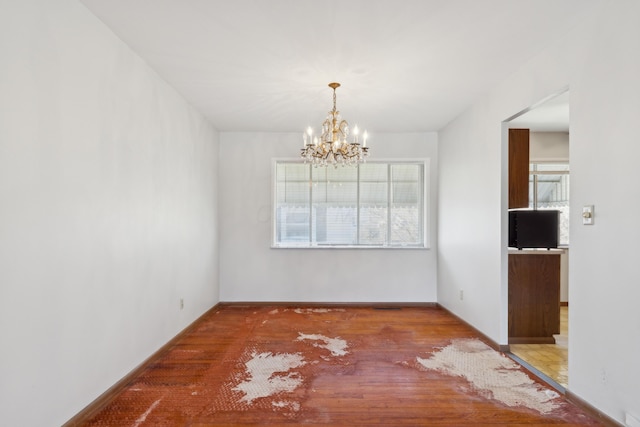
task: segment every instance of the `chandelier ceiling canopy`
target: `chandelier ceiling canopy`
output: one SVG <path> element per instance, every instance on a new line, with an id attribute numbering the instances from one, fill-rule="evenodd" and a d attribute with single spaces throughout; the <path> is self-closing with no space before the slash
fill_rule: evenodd
<path id="1" fill-rule="evenodd" d="M 354 126 L 352 138 L 350 135 L 350 130 L 348 122 L 342 118 L 336 107 L 336 90 L 341 84 L 333 82 L 328 85 L 333 91 L 333 108 L 329 113 L 322 125 L 322 130 L 319 136 L 313 136 L 313 130 L 310 126 L 303 135 L 303 148 L 300 153 L 306 164 L 311 162 L 314 166 L 341 165 L 357 165 L 363 162 L 368 154 L 367 140 L 368 136 L 366 130 L 362 136 L 362 144 L 360 144 L 360 138 L 358 126 Z"/>

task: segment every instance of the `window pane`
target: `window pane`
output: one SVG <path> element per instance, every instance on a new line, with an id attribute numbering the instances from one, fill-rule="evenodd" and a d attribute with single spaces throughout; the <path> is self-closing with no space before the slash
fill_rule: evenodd
<path id="1" fill-rule="evenodd" d="M 385 207 L 388 205 L 388 164 L 373 164 L 364 164 L 360 166 L 360 204 L 368 206 Z"/>
<path id="2" fill-rule="evenodd" d="M 529 183 L 530 195 L 530 200 L 529 207 L 532 209 L 551 209 L 560 211 L 559 226 L 559 244 L 564 245 L 569 245 L 569 198 L 570 192 L 569 163 L 532 163 Z M 533 205 L 537 200 L 537 206 Z"/>
<path id="3" fill-rule="evenodd" d="M 285 246 L 359 246 L 414 246 L 423 245 L 423 213 L 424 167 L 423 163 L 368 163 L 353 167 L 325 167 L 315 168 L 310 165 L 296 162 L 277 162 L 275 168 L 275 188 L 274 201 L 276 205 L 274 218 L 275 244 Z"/>
<path id="4" fill-rule="evenodd" d="M 370 182 L 360 182 L 359 189 L 360 187 L 360 204 L 363 205 L 382 206 L 386 207 L 388 203 L 388 182 L 380 182 L 376 183 Z"/>
<path id="5" fill-rule="evenodd" d="M 422 243 L 421 234 L 421 227 L 418 226 L 420 212 L 417 207 L 399 206 L 394 206 L 391 211 L 391 243 L 395 245 L 416 245 Z"/>
<path id="6" fill-rule="evenodd" d="M 294 243 L 309 242 L 309 211 L 308 207 L 301 207 L 282 205 L 277 208 L 276 215 L 276 224 L 277 242 L 286 243 Z"/>
<path id="7" fill-rule="evenodd" d="M 569 180 L 569 175 L 547 175 L 537 174 L 537 197 L 538 203 L 563 202 L 568 202 Z"/>
<path id="8" fill-rule="evenodd" d="M 359 169 L 360 182 L 387 182 L 388 178 L 388 164 L 382 163 L 366 163 L 360 165 Z"/>
<path id="9" fill-rule="evenodd" d="M 276 201 L 277 205 L 275 217 L 276 242 L 293 244 L 308 243 L 310 236 L 310 216 L 309 169 L 307 165 L 295 163 L 277 163 L 276 168 Z"/>
<path id="10" fill-rule="evenodd" d="M 318 191 L 312 191 L 312 226 L 312 242 L 319 244 L 346 245 L 357 245 L 357 168 L 347 167 L 334 168 L 330 167 L 313 168 L 313 189 Z"/>
<path id="11" fill-rule="evenodd" d="M 284 203 L 302 205 L 308 206 L 309 200 L 309 169 L 305 164 L 287 163 L 280 163 L 276 165 L 276 190 L 278 203 Z"/>
<path id="12" fill-rule="evenodd" d="M 560 211 L 559 226 L 559 244 L 564 245 L 569 245 L 569 175 L 543 175 L 539 174 L 537 177 L 537 208 L 541 210 L 544 209 L 552 209 Z"/>
<path id="13" fill-rule="evenodd" d="M 388 164 L 380 164 L 371 163 L 360 165 L 360 183 L 359 187 L 360 191 L 360 227 L 359 236 L 360 244 L 365 245 L 384 245 L 388 240 L 388 207 L 389 199 L 388 194 L 389 186 L 388 179 L 389 169 Z"/>
<path id="14" fill-rule="evenodd" d="M 384 245 L 388 240 L 387 232 L 388 230 L 388 211 L 387 207 L 371 206 L 361 206 L 360 213 L 360 235 L 359 233 L 360 244 L 365 245 Z"/>
<path id="15" fill-rule="evenodd" d="M 415 164 L 391 164 L 392 174 L 392 178 L 394 182 L 415 182 L 421 180 L 421 165 Z"/>
<path id="16" fill-rule="evenodd" d="M 413 245 L 421 244 L 423 232 L 422 227 L 422 181 L 421 165 L 413 164 L 407 164 L 401 165 L 391 164 L 392 194 L 392 199 L 390 220 L 391 224 L 391 229 L 390 244 Z"/>

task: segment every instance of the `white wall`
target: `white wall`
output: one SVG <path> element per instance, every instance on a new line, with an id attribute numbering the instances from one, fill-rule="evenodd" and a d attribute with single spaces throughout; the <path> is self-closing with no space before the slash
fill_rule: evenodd
<path id="1" fill-rule="evenodd" d="M 500 122 L 568 86 L 571 91 L 571 208 L 572 214 L 570 270 L 569 391 L 622 423 L 626 411 L 640 418 L 640 342 L 637 338 L 640 322 L 638 274 L 638 242 L 640 238 L 635 212 L 640 211 L 640 188 L 635 167 L 640 153 L 635 123 L 640 115 L 640 25 L 640 3 L 635 0 L 622 0 L 614 2 L 602 2 L 585 18 L 582 24 L 542 52 L 440 133 L 439 264 L 438 301 L 501 343 L 507 343 L 506 298 L 506 134 Z M 595 226 L 582 226 L 580 218 L 581 206 L 595 203 Z M 460 211 L 473 208 L 474 220 L 469 222 Z M 465 289 L 465 300 L 459 300 L 457 289 Z"/>
<path id="2" fill-rule="evenodd" d="M 272 158 L 297 158 L 302 146 L 301 133 L 220 133 L 220 279 L 221 301 L 288 301 L 311 302 L 436 302 L 436 251 L 432 249 L 270 249 L 271 240 L 272 178 Z M 437 160 L 437 139 L 435 133 L 409 133 L 405 134 L 376 134 L 371 137 L 370 159 L 411 158 L 431 158 L 429 230 L 433 247 L 436 241 L 435 230 Z"/>
<path id="3" fill-rule="evenodd" d="M 569 161 L 570 148 L 569 143 L 569 134 L 566 132 L 532 132 L 530 134 L 530 161 L 534 162 L 537 161 Z"/>
<path id="4" fill-rule="evenodd" d="M 7 426 L 50 426 L 64 423 L 218 301 L 217 241 L 217 134 L 211 126 L 76 0 L 19 0 L 0 4 L 0 343 L 0 424 Z M 184 310 L 179 309 L 179 298 L 185 298 Z"/>

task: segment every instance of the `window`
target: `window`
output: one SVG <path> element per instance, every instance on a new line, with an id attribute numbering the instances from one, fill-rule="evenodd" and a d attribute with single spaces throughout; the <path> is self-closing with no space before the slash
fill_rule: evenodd
<path id="1" fill-rule="evenodd" d="M 559 245 L 569 245 L 569 163 L 530 163 L 529 190 L 529 208 L 534 209 L 552 209 L 560 211 L 559 226 Z"/>
<path id="2" fill-rule="evenodd" d="M 314 167 L 308 164 L 290 161 L 276 161 L 275 166 L 274 247 L 425 247 L 425 162 L 370 162 L 354 167 Z"/>

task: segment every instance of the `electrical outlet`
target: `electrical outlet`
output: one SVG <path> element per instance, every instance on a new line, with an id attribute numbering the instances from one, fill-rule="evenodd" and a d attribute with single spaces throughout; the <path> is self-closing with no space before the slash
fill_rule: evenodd
<path id="1" fill-rule="evenodd" d="M 181 298 L 180 301 L 180 309 L 182 310 L 184 307 L 184 299 Z"/>
<path id="2" fill-rule="evenodd" d="M 459 292 L 459 299 L 462 300 L 464 299 L 464 292 L 465 291 L 461 290 Z"/>

